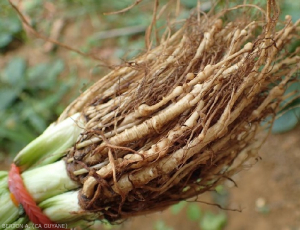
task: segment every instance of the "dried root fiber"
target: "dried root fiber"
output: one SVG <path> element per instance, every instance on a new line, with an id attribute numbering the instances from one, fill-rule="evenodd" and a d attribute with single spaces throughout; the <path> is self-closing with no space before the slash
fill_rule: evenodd
<path id="1" fill-rule="evenodd" d="M 267 11 L 248 5 L 240 6 L 214 14 L 205 15 L 197 12 L 187 20 L 183 27 L 155 48 L 102 78 L 68 107 L 62 115 L 61 120 L 80 110 L 86 121 L 85 131 L 74 147 L 69 151 L 66 159 L 69 175 L 83 185 L 80 194 L 80 205 L 86 210 L 102 213 L 107 220 L 116 220 L 160 210 L 179 201 L 193 197 L 213 188 L 241 168 L 244 162 L 250 158 L 255 158 L 263 138 L 257 138 L 257 134 L 263 121 L 269 120 L 272 124 L 272 119 L 278 110 L 286 87 L 294 78 L 296 72 L 299 68 L 299 50 L 289 53 L 285 47 L 299 37 L 299 21 L 293 24 L 289 15 L 283 23 L 278 22 L 278 10 L 274 1 L 269 1 Z M 253 15 L 253 8 L 258 12 Z M 260 20 L 254 22 L 253 17 Z"/>

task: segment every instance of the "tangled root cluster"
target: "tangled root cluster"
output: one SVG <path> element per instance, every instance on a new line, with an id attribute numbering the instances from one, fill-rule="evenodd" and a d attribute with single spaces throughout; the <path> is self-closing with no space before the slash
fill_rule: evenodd
<path id="1" fill-rule="evenodd" d="M 299 21 L 293 24 L 289 15 L 283 24 L 277 23 L 278 12 L 274 2 L 269 0 L 267 13 L 260 8 L 255 16 L 250 5 L 239 6 L 214 15 L 197 12 L 187 20 L 184 26 L 157 47 L 123 66 L 117 68 L 99 81 L 68 107 L 62 115 L 61 120 L 80 110 L 86 119 L 85 130 L 78 142 L 69 152 L 66 160 L 69 173 L 72 178 L 82 184 L 80 195 L 80 204 L 83 209 L 102 213 L 107 220 L 116 220 L 159 210 L 179 201 L 193 197 L 212 189 L 223 180 L 231 177 L 250 158 L 256 157 L 257 150 L 261 142 L 256 136 L 262 121 L 270 121 L 279 108 L 286 87 L 292 81 L 299 66 L 299 50 L 289 53 L 285 47 L 297 37 Z M 253 16 L 263 20 L 252 21 Z"/>

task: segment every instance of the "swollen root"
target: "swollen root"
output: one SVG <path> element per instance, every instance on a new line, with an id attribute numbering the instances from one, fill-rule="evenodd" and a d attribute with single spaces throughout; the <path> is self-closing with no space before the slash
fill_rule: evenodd
<path id="1" fill-rule="evenodd" d="M 251 20 L 254 11 L 251 5 L 238 7 L 224 11 L 216 15 L 192 16 L 181 29 L 154 49 L 130 62 L 124 67 L 119 67 L 100 80 L 67 108 L 60 120 L 80 110 L 86 121 L 84 130 L 78 142 L 69 152 L 66 160 L 70 177 L 82 184 L 80 195 L 80 204 L 83 209 L 95 212 L 100 212 L 110 221 L 160 210 L 181 200 L 190 198 L 210 190 L 242 168 L 244 162 L 255 157 L 264 138 L 256 138 L 262 123 L 271 125 L 274 116 L 279 109 L 286 88 L 294 79 L 299 67 L 300 56 L 298 51 L 288 53 L 286 47 L 299 36 L 299 21 L 293 24 L 289 15 L 283 23 L 277 22 L 278 13 L 273 2 L 262 20 L 256 22 Z M 234 18 L 230 23 L 225 18 Z M 271 6 L 275 7 L 271 14 Z"/>

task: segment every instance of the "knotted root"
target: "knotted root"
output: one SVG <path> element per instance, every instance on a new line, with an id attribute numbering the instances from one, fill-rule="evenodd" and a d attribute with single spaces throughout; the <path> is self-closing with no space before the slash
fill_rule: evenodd
<path id="1" fill-rule="evenodd" d="M 242 168 L 245 161 L 257 156 L 257 151 L 264 139 L 256 138 L 262 122 L 272 124 L 272 119 L 278 110 L 286 88 L 294 79 L 299 66 L 299 52 L 288 53 L 286 46 L 294 41 L 299 34 L 299 21 L 293 24 L 289 15 L 283 24 L 278 22 L 278 10 L 273 0 L 269 2 L 267 13 L 261 21 L 252 21 L 253 12 L 252 6 L 246 5 L 223 11 L 215 15 L 211 14 L 201 17 L 200 22 L 197 15 L 192 15 L 183 27 L 159 46 L 130 62 L 127 66 L 119 67 L 100 80 L 67 108 L 60 118 L 61 120 L 80 110 L 86 121 L 85 130 L 80 139 L 69 153 L 66 160 L 70 176 L 82 184 L 80 203 L 84 209 L 103 213 L 108 220 L 116 220 L 153 211 L 162 209 L 181 200 L 190 198 L 210 190 Z M 224 19 L 235 18 L 229 22 Z"/>

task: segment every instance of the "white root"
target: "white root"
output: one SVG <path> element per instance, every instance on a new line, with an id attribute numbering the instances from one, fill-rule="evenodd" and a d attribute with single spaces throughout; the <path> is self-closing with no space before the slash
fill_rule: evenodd
<path id="1" fill-rule="evenodd" d="M 249 154 L 245 159 L 251 156 L 251 148 L 256 148 L 252 142 L 257 131 L 260 121 L 275 110 L 282 99 L 285 87 L 299 67 L 285 68 L 300 61 L 300 57 L 293 54 L 285 59 L 281 53 L 284 44 L 290 40 L 297 25 L 291 23 L 288 16 L 286 26 L 275 34 L 272 29 L 272 22 L 267 26 L 265 32 L 252 42 L 248 42 L 257 27 L 261 26 L 263 22 L 251 22 L 239 27 L 236 23 L 229 23 L 223 28 L 221 20 L 214 20 L 209 30 L 202 32 L 183 70 L 177 74 L 175 67 L 180 68 L 181 63 L 186 61 L 186 46 L 193 40 L 182 30 L 166 41 L 163 45 L 133 62 L 135 65 L 145 65 L 147 75 L 138 69 L 122 68 L 117 71 L 121 79 L 114 75 L 112 82 L 103 81 L 104 85 L 99 88 L 106 90 L 101 95 L 111 99 L 102 104 L 87 107 L 86 112 L 89 118 L 87 127 L 101 130 L 100 135 L 95 132 L 95 136 L 76 144 L 77 151 L 83 151 L 85 147 L 96 145 L 82 160 L 96 170 L 98 176 L 109 184 L 116 194 L 105 193 L 108 197 L 118 194 L 123 198 L 127 194 L 136 193 L 136 188 L 147 188 L 157 192 L 157 196 L 164 193 L 171 187 L 190 175 L 196 164 L 208 168 L 208 161 L 215 165 L 202 183 L 207 183 L 215 177 L 212 175 L 226 170 L 241 150 Z M 82 194 L 89 199 L 94 198 L 96 187 L 99 183 L 94 176 L 88 175 L 83 184 Z M 167 83 L 172 85 L 158 98 L 152 99 L 151 91 L 160 94 Z M 132 105 L 135 99 L 145 88 L 145 92 L 137 105 Z M 80 176 L 88 170 L 77 170 L 73 173 Z M 97 92 L 96 87 L 94 92 L 84 95 L 83 100 Z M 151 186 L 156 180 L 161 182 L 157 188 Z M 118 91 L 118 87 L 123 84 L 127 84 L 122 90 Z M 276 87 L 269 85 L 276 81 L 280 81 Z M 99 165 L 99 160 L 105 160 L 105 165 Z M 233 166 L 228 175 L 236 171 Z M 77 101 L 76 107 L 81 106 L 81 102 Z M 212 155 L 223 150 L 222 154 Z M 234 143 L 229 147 L 227 142 Z M 217 50 L 215 54 L 210 49 Z M 222 46 L 228 45 L 227 50 Z M 186 193 L 193 193 L 192 189 Z M 285 77 L 282 81 L 282 73 Z"/>

